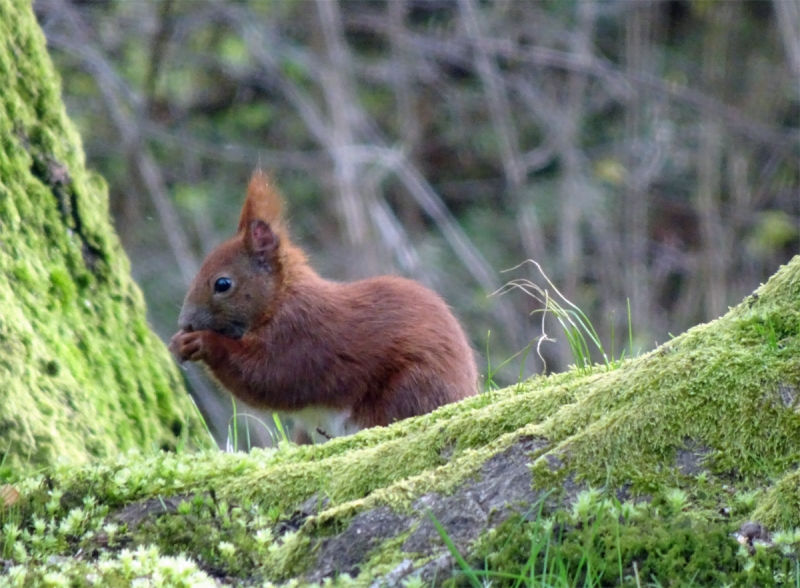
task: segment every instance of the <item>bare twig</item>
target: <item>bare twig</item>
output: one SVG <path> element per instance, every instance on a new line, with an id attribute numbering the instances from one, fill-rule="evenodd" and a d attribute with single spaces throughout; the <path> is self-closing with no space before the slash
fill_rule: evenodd
<path id="1" fill-rule="evenodd" d="M 154 103 L 157 82 L 165 54 L 168 39 L 170 35 L 171 15 L 174 3 L 174 0 L 162 0 L 159 15 L 158 27 L 153 37 L 148 71 L 144 86 L 147 105 L 146 111 L 150 112 Z"/>
<path id="2" fill-rule="evenodd" d="M 507 39 L 484 38 L 483 42 L 489 54 L 541 67 L 546 67 L 578 72 L 603 80 L 615 96 L 622 99 L 630 95 L 633 86 L 666 97 L 680 104 L 688 106 L 703 114 L 716 118 L 745 138 L 768 146 L 779 151 L 786 157 L 796 158 L 800 136 L 797 131 L 781 131 L 753 119 L 736 107 L 726 104 L 703 92 L 649 75 L 637 75 L 621 71 L 608 60 L 595 56 L 587 60 L 567 51 L 540 46 L 522 47 Z M 463 39 L 447 39 L 410 33 L 408 43 L 416 47 L 419 52 L 430 57 L 443 57 L 454 63 L 469 63 L 467 48 Z"/>
<path id="3" fill-rule="evenodd" d="M 773 0 L 773 6 L 775 11 L 777 24 L 781 34 L 789 62 L 796 77 L 795 89 L 798 89 L 798 84 L 800 84 L 800 0 Z"/>
<path id="4" fill-rule="evenodd" d="M 728 249 L 725 242 L 721 206 L 721 164 L 724 153 L 721 129 L 716 121 L 707 121 L 701 133 L 698 167 L 698 185 L 697 204 L 700 217 L 701 234 L 703 239 L 704 269 L 706 286 L 704 299 L 707 317 L 712 318 L 720 317 L 726 308 L 727 288 Z M 707 32 L 705 40 L 703 71 L 710 87 L 720 83 L 725 69 L 728 56 L 728 29 L 732 21 L 734 5 L 726 2 L 720 8 L 720 21 L 715 20 Z"/>
<path id="5" fill-rule="evenodd" d="M 349 111 L 357 104 L 351 88 L 352 66 L 344 40 L 338 0 L 316 0 L 317 7 L 326 47 L 329 67 L 322 69 L 321 82 L 331 119 L 331 133 L 327 144 L 329 153 L 334 162 L 335 181 L 338 194 L 338 206 L 346 226 L 346 234 L 362 263 L 348 265 L 348 273 L 355 277 L 374 274 L 376 270 L 375 258 L 367 244 L 368 231 L 365 212 L 364 199 L 357 182 L 357 168 L 348 155 L 348 147 L 355 143 L 354 127 L 357 117 Z"/>
<path id="6" fill-rule="evenodd" d="M 627 171 L 624 184 L 625 189 L 622 202 L 624 246 L 620 249 L 625 252 L 626 262 L 624 266 L 626 292 L 629 297 L 632 319 L 637 324 L 641 324 L 651 314 L 650 275 L 648 271 L 649 206 L 648 183 L 654 178 L 641 172 L 641 156 L 642 146 L 645 142 L 643 128 L 649 121 L 645 122 L 647 101 L 640 91 L 636 91 L 626 111 L 625 124 L 628 146 L 625 160 Z M 641 75 L 650 65 L 651 21 L 654 17 L 652 2 L 648 0 L 639 0 L 631 3 L 626 29 L 625 50 L 626 72 L 632 75 Z"/>
<path id="7" fill-rule="evenodd" d="M 522 200 L 522 189 L 525 182 L 526 169 L 520 156 L 520 150 L 517 136 L 513 128 L 511 112 L 503 82 L 495 64 L 487 53 L 473 0 L 459 0 L 460 13 L 469 38 L 474 48 L 474 57 L 476 68 L 480 75 L 500 149 L 500 154 L 513 208 L 517 211 L 518 224 L 526 257 L 545 260 L 545 250 L 540 223 L 532 206 Z"/>
<path id="8" fill-rule="evenodd" d="M 48 42 L 72 54 L 83 62 L 97 79 L 97 85 L 119 134 L 156 209 L 166 238 L 174 255 L 183 280 L 187 285 L 192 281 L 199 265 L 189 246 L 187 238 L 168 195 L 160 172 L 147 148 L 143 144 L 130 104 L 126 104 L 118 89 L 124 85 L 103 56 L 90 41 L 84 25 L 68 3 L 59 0 L 46 6 L 59 12 L 70 27 L 69 36 L 53 34 L 48 38 Z"/>
<path id="9" fill-rule="evenodd" d="M 409 69 L 410 50 L 406 42 L 407 37 L 405 33 L 405 20 L 407 9 L 407 0 L 394 0 L 388 3 L 390 26 L 390 38 L 392 46 L 392 55 L 390 72 L 392 85 L 397 97 L 399 130 L 405 149 L 411 155 L 421 134 L 419 122 L 415 109 L 415 99 Z"/>

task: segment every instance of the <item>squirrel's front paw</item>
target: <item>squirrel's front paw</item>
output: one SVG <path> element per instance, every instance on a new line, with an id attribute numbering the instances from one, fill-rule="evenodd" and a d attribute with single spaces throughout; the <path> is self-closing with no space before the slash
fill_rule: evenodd
<path id="1" fill-rule="evenodd" d="M 180 363 L 187 361 L 199 361 L 205 359 L 207 350 L 204 339 L 204 331 L 198 331 L 188 332 L 181 330 L 172 337 L 168 348 Z"/>

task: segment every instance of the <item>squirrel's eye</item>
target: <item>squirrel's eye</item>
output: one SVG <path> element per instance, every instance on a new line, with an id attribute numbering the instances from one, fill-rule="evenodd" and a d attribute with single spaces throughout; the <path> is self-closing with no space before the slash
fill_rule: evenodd
<path id="1" fill-rule="evenodd" d="M 214 289 L 215 293 L 219 293 L 226 292 L 232 286 L 232 282 L 229 278 L 223 277 L 222 278 L 218 278 L 214 284 Z"/>

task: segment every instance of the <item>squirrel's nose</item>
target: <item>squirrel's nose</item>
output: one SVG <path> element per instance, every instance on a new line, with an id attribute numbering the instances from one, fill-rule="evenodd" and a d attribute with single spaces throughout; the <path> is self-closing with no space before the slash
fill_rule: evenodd
<path id="1" fill-rule="evenodd" d="M 185 332 L 190 332 L 194 331 L 194 328 L 191 322 L 187 320 L 180 320 L 179 318 L 178 325 L 179 330 L 181 330 Z"/>
<path id="2" fill-rule="evenodd" d="M 210 329 L 213 324 L 213 318 L 207 308 L 190 303 L 185 303 L 182 308 L 178 318 L 178 325 L 179 329 L 188 332 Z"/>
<path id="3" fill-rule="evenodd" d="M 180 330 L 187 332 L 191 332 L 194 330 L 191 319 L 193 314 L 193 309 L 187 308 L 185 305 L 181 310 L 178 320 L 178 326 Z"/>

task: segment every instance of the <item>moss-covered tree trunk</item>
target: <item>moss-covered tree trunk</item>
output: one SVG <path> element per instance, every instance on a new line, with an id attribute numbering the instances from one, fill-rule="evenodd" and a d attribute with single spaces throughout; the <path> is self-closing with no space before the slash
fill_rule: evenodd
<path id="1" fill-rule="evenodd" d="M 128 261 L 110 224 L 106 187 L 102 179 L 86 170 L 80 139 L 66 115 L 60 96 L 60 83 L 46 51 L 45 41 L 28 0 L 0 0 L 0 460 L 6 473 L 49 464 L 62 457 L 77 463 L 134 448 L 175 446 L 192 425 L 190 404 L 179 376 L 163 345 L 147 327 L 142 295 L 130 277 Z"/>

